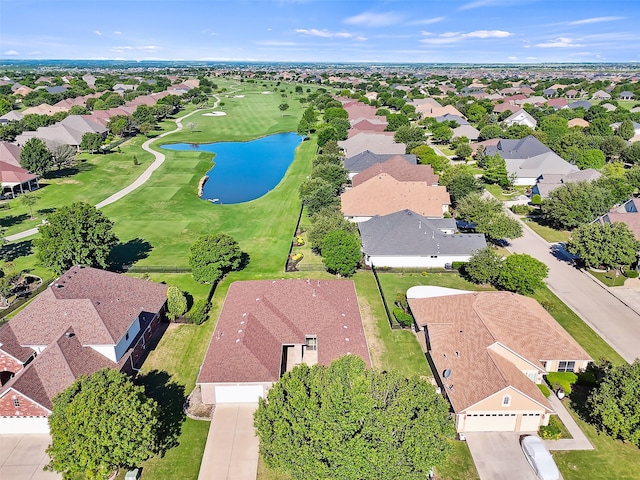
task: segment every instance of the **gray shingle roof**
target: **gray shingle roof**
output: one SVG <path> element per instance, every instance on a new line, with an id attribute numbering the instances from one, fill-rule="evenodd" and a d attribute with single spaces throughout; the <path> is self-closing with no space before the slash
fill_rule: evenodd
<path id="1" fill-rule="evenodd" d="M 497 146 L 487 146 L 485 151 L 487 155 L 493 155 L 497 153 L 503 158 L 516 159 L 525 159 L 551 152 L 551 149 L 534 137 L 530 135 L 522 139 L 501 139 Z"/>
<path id="2" fill-rule="evenodd" d="M 461 255 L 470 254 L 474 251 L 486 247 L 485 235 L 479 234 L 445 234 L 439 229 L 444 228 L 448 229 L 455 228 L 455 219 L 432 219 L 418 214 L 408 209 L 385 216 L 376 216 L 365 222 L 359 224 L 362 242 L 362 251 L 368 255 L 396 255 L 400 256 L 451 255 Z"/>
<path id="3" fill-rule="evenodd" d="M 344 166 L 349 172 L 354 173 L 362 172 L 373 165 L 383 162 L 395 156 L 399 156 L 403 158 L 413 165 L 417 165 L 417 158 L 415 155 L 407 154 L 377 154 L 367 150 L 366 151 L 345 159 L 344 162 Z"/>

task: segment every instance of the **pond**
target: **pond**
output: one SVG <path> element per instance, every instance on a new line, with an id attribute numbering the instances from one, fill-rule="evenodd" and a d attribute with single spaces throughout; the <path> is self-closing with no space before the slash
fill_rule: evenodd
<path id="1" fill-rule="evenodd" d="M 294 158 L 295 150 L 302 140 L 301 136 L 292 132 L 267 136 L 259 139 L 247 142 L 220 142 L 205 144 L 172 144 L 162 145 L 163 149 L 186 151 L 202 151 L 215 153 L 214 167 L 206 173 L 209 177 L 203 187 L 201 198 L 209 200 L 214 203 L 233 204 L 245 202 L 256 199 L 267 193 L 277 185 L 283 177 Z"/>

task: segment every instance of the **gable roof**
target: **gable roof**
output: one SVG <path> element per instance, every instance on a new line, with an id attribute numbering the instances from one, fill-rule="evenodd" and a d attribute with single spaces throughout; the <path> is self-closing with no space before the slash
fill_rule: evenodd
<path id="1" fill-rule="evenodd" d="M 21 147 L 5 141 L 0 141 L 0 161 L 9 164 L 19 167 L 20 165 L 20 156 L 22 149 Z"/>
<path id="2" fill-rule="evenodd" d="M 349 172 L 354 173 L 361 172 L 374 165 L 380 163 L 397 156 L 402 158 L 409 163 L 413 165 L 417 165 L 417 159 L 416 155 L 408 154 L 381 154 L 375 153 L 369 150 L 364 151 L 359 153 L 344 160 L 344 166 Z"/>
<path id="3" fill-rule="evenodd" d="M 21 345 L 11 327 L 11 321 L 0 326 L 0 349 L 13 357 L 22 363 L 24 363 L 35 353 L 33 349 Z"/>
<path id="4" fill-rule="evenodd" d="M 383 216 L 374 216 L 370 220 L 357 224 L 360 230 L 362 243 L 362 250 L 366 255 L 411 256 L 450 255 L 471 255 L 473 251 L 486 247 L 485 237 L 481 234 L 446 234 L 441 231 L 439 223 L 443 220 L 453 220 L 453 225 L 455 229 L 455 219 L 430 219 L 409 210 L 404 210 Z"/>
<path id="5" fill-rule="evenodd" d="M 368 133 L 364 132 L 357 134 L 346 140 L 337 142 L 339 147 L 344 150 L 346 156 L 352 156 L 367 150 L 377 153 L 396 154 L 404 154 L 406 149 L 406 145 L 401 143 L 394 142 L 394 132 L 384 132 Z"/>
<path id="6" fill-rule="evenodd" d="M 438 185 L 439 176 L 433 173 L 433 168 L 429 165 L 418 165 L 409 163 L 401 155 L 394 155 L 383 162 L 375 164 L 354 176 L 351 183 L 354 187 L 381 173 L 386 173 L 390 175 L 398 181 L 422 181 L 429 185 Z"/>
<path id="7" fill-rule="evenodd" d="M 506 348 L 539 370 L 544 371 L 543 361 L 548 360 L 590 360 L 589 356 L 549 314 L 533 299 L 508 292 L 477 292 L 428 298 L 412 298 L 409 289 L 409 305 L 418 324 L 425 325 L 431 357 L 436 369 L 435 374 L 442 376 L 445 369 L 449 369 L 452 373 L 447 380 L 456 387 L 446 391 L 456 414 L 486 398 L 510 386 L 515 388 L 550 410 L 550 406 L 535 384 L 499 352 Z"/>
<path id="8" fill-rule="evenodd" d="M 74 266 L 60 277 L 10 321 L 13 331 L 21 345 L 48 345 L 71 326 L 83 345 L 115 345 L 124 335 L 136 317 L 142 312 L 156 313 L 161 309 L 166 299 L 167 286 L 115 273 L 88 267 Z"/>
<path id="9" fill-rule="evenodd" d="M 0 115 L 0 120 L 13 121 L 20 121 L 24 116 L 24 114 L 18 111 L 14 110 L 12 110 L 1 116 Z"/>
<path id="10" fill-rule="evenodd" d="M 537 124 L 537 120 L 534 118 L 527 112 L 523 109 L 519 109 L 504 120 L 504 123 L 508 125 L 517 124 L 524 125 L 522 124 L 532 125 L 534 128 Z"/>
<path id="11" fill-rule="evenodd" d="M 284 345 L 305 344 L 305 335 L 316 335 L 318 363 L 324 365 L 341 356 L 351 354 L 361 356 L 367 365 L 371 364 L 353 280 L 322 280 L 284 279 L 277 280 L 237 281 L 230 286 L 196 383 L 239 382 L 276 382 L 280 376 L 282 350 Z"/>
<path id="12" fill-rule="evenodd" d="M 39 178 L 37 175 L 29 173 L 26 169 L 16 165 L 2 161 L 0 161 L 0 183 L 4 186 L 13 186 L 35 180 Z"/>
<path id="13" fill-rule="evenodd" d="M 453 114 L 447 113 L 446 114 L 435 117 L 435 120 L 440 123 L 445 122 L 453 121 L 457 123 L 459 126 L 464 125 L 468 125 L 469 123 L 466 119 L 461 116 Z"/>
<path id="14" fill-rule="evenodd" d="M 500 140 L 496 147 L 491 146 L 487 146 L 485 151 L 487 155 L 493 155 L 497 153 L 504 159 L 525 159 L 551 152 L 551 149 L 545 145 L 532 135 L 530 135 L 521 139 L 500 139 Z"/>
<path id="15" fill-rule="evenodd" d="M 453 138 L 458 138 L 463 136 L 466 137 L 470 140 L 477 140 L 480 134 L 479 130 L 472 126 L 468 124 L 466 125 L 461 125 L 453 129 Z"/>
<path id="16" fill-rule="evenodd" d="M 539 195 L 544 198 L 548 196 L 549 192 L 567 183 L 573 183 L 583 181 L 592 181 L 601 177 L 602 175 L 599 171 L 589 168 L 589 169 L 573 171 L 566 174 L 543 174 L 537 181 L 536 186 Z"/>
<path id="17" fill-rule="evenodd" d="M 434 217 L 442 217 L 444 211 L 451 202 L 445 186 L 430 186 L 423 182 L 400 182 L 387 173 L 382 173 L 344 192 L 341 196 L 342 205 L 341 210 L 346 217 L 355 217 L 384 215 L 408 209 L 422 215 Z"/>

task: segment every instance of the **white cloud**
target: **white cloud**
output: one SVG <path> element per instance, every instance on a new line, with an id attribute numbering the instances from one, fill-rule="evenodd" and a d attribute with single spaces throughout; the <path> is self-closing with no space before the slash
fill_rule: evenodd
<path id="1" fill-rule="evenodd" d="M 102 36 L 102 32 L 98 30 L 95 30 L 93 33 L 99 36 Z"/>
<path id="2" fill-rule="evenodd" d="M 114 31 L 113 34 L 117 35 L 121 35 L 123 33 L 120 31 Z"/>
<path id="3" fill-rule="evenodd" d="M 266 40 L 268 41 L 261 41 L 255 42 L 258 44 L 256 45 L 267 46 L 294 46 L 298 45 L 298 44 L 294 42 L 280 41 L 272 41 Z"/>
<path id="4" fill-rule="evenodd" d="M 362 36 L 358 36 L 354 39 L 357 41 L 366 41 L 367 39 L 367 37 Z"/>
<path id="5" fill-rule="evenodd" d="M 295 31 L 300 34 L 318 37 L 325 38 L 351 38 L 354 36 L 347 32 L 332 32 L 326 29 L 322 30 L 314 29 L 296 29 Z"/>
<path id="6" fill-rule="evenodd" d="M 507 58 L 510 60 L 516 60 L 519 58 L 515 56 L 508 56 Z"/>
<path id="7" fill-rule="evenodd" d="M 626 17 L 612 16 L 604 16 L 602 17 L 596 17 L 579 20 L 575 21 L 567 22 L 566 25 L 577 25 L 590 24 L 606 22 L 613 21 L 621 20 Z"/>
<path id="8" fill-rule="evenodd" d="M 14 50 L 8 50 L 4 52 L 3 51 L 3 55 L 14 56 L 19 55 L 19 52 L 18 52 Z"/>
<path id="9" fill-rule="evenodd" d="M 539 57 L 532 56 L 528 56 L 527 55 L 526 60 L 537 60 L 538 58 Z"/>
<path id="10" fill-rule="evenodd" d="M 544 48 L 561 48 L 576 47 L 580 47 L 584 45 L 578 44 L 573 42 L 573 39 L 565 37 L 562 37 L 549 41 L 545 43 L 539 43 L 534 46 Z"/>
<path id="11" fill-rule="evenodd" d="M 425 19 L 419 20 L 417 20 L 409 22 L 409 25 L 429 25 L 441 22 L 447 18 L 445 17 L 436 17 L 432 18 Z"/>
<path id="12" fill-rule="evenodd" d="M 387 26 L 395 24 L 402 20 L 402 16 L 394 12 L 379 13 L 365 12 L 358 15 L 346 18 L 343 22 L 347 24 L 358 25 L 362 25 L 370 27 L 376 27 Z"/>
<path id="13" fill-rule="evenodd" d="M 433 44 L 443 44 L 456 43 L 464 40 L 470 38 L 484 39 L 491 38 L 506 38 L 512 36 L 514 33 L 498 30 L 479 30 L 466 33 L 456 32 L 446 32 L 439 35 L 435 38 L 428 38 L 421 40 L 422 43 Z M 421 32 L 425 35 L 430 34 L 430 32 Z"/>
<path id="14" fill-rule="evenodd" d="M 122 53 L 126 51 L 135 51 L 133 50 L 141 51 L 149 53 L 155 52 L 161 49 L 161 47 L 153 45 L 143 46 L 135 46 L 137 47 L 126 45 L 128 46 L 115 46 L 111 48 L 111 51 L 115 53 Z"/>
<path id="15" fill-rule="evenodd" d="M 459 7 L 458 10 L 467 10 L 481 7 L 485 6 L 489 6 L 495 3 L 491 0 L 477 0 L 466 4 L 465 4 Z"/>

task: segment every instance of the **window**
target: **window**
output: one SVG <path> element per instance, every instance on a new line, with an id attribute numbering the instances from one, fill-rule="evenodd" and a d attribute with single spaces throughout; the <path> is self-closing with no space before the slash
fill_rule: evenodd
<path id="1" fill-rule="evenodd" d="M 558 372 L 573 372 L 575 369 L 575 361 L 560 361 L 559 363 Z"/>
<path id="2" fill-rule="evenodd" d="M 510 405 L 510 401 L 511 399 L 509 395 L 505 395 L 503 398 L 502 403 L 503 406 L 508 406 Z"/>
<path id="3" fill-rule="evenodd" d="M 13 404 L 15 408 L 16 406 L 16 408 L 20 407 L 20 402 L 18 398 L 13 398 Z"/>
<path id="4" fill-rule="evenodd" d="M 316 351 L 317 349 L 317 337 L 315 336 L 307 336 L 305 340 L 306 349 L 310 351 Z"/>
<path id="5" fill-rule="evenodd" d="M 129 333 L 128 331 L 125 335 L 125 341 L 128 341 L 129 339 Z"/>

